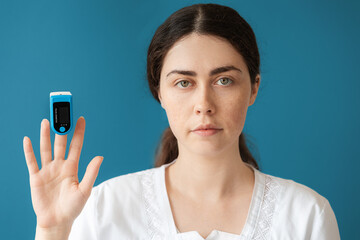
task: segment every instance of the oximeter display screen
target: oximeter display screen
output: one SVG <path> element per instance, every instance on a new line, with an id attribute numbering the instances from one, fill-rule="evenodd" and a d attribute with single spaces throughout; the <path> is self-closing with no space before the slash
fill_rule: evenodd
<path id="1" fill-rule="evenodd" d="M 53 103 L 53 109 L 54 123 L 54 127 L 57 131 L 64 132 L 60 130 L 62 126 L 64 131 L 65 128 L 65 131 L 69 129 L 70 127 L 70 103 L 68 102 L 57 102 Z"/>
<path id="2" fill-rule="evenodd" d="M 69 123 L 70 121 L 69 116 L 70 118 L 69 113 L 69 108 L 67 107 L 59 107 L 58 110 L 58 121 L 61 123 Z"/>

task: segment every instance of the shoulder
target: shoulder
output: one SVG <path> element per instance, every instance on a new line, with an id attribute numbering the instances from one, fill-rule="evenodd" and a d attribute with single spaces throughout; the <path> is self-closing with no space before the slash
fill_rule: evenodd
<path id="1" fill-rule="evenodd" d="M 141 239 L 148 239 L 147 232 L 147 216 L 146 207 L 144 203 L 143 190 L 143 176 L 151 175 L 156 172 L 157 168 L 143 170 L 118 176 L 105 181 L 93 188 L 91 194 L 82 211 L 75 221 L 73 225 L 69 239 L 100 239 L 100 236 L 109 236 L 105 239 L 130 239 L 134 236 L 138 236 Z"/>
<path id="2" fill-rule="evenodd" d="M 83 225 L 78 229 L 82 229 L 81 234 L 88 231 L 89 226 L 96 226 L 95 228 L 98 236 L 106 236 L 111 232 L 113 236 L 117 236 L 123 239 L 131 239 L 131 236 L 142 236 L 141 239 L 146 239 L 148 219 L 147 212 L 148 207 L 145 203 L 146 197 L 144 194 L 144 181 L 143 179 L 154 174 L 157 170 L 157 168 L 148 169 L 122 175 L 112 178 L 103 182 L 92 189 L 91 195 L 77 221 L 79 225 Z"/>
<path id="3" fill-rule="evenodd" d="M 315 213 L 320 213 L 324 208 L 326 203 L 328 202 L 326 198 L 319 193 L 313 189 L 303 184 L 293 180 L 279 177 L 268 174 L 262 173 L 265 179 L 265 190 L 267 189 L 275 195 L 276 200 L 277 204 L 281 206 L 281 211 L 288 211 L 287 214 L 301 215 Z"/>
<path id="4" fill-rule="evenodd" d="M 282 178 L 262 173 L 269 186 L 265 186 L 265 189 L 276 189 L 276 191 L 272 190 L 267 190 L 276 195 L 271 199 L 275 202 L 272 216 L 273 224 L 273 235 L 276 238 L 285 238 L 297 236 L 298 237 L 308 239 L 312 236 L 318 236 L 320 237 L 316 239 L 337 239 L 338 234 L 336 218 L 328 200 L 315 190 L 303 184 L 290 179 Z M 329 238 L 324 238 L 320 236 L 328 236 L 328 232 L 333 233 L 333 237 Z"/>
<path id="5" fill-rule="evenodd" d="M 279 201 L 284 204 L 299 205 L 304 208 L 308 207 L 313 208 L 322 208 L 327 200 L 326 198 L 316 191 L 308 186 L 296 181 L 289 179 L 282 178 L 266 174 L 266 176 L 274 181 L 279 185 L 281 189 L 279 199 Z"/>
<path id="6" fill-rule="evenodd" d="M 141 193 L 143 180 L 146 176 L 153 175 L 159 168 L 151 168 L 147 169 L 118 176 L 114 177 L 103 182 L 93 188 L 94 194 L 98 198 L 106 195 L 107 197 L 112 196 L 120 195 L 124 198 L 124 195 L 138 195 Z"/>

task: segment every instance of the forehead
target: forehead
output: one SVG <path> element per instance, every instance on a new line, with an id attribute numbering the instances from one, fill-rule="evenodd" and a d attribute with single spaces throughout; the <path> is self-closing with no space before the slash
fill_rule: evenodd
<path id="1" fill-rule="evenodd" d="M 243 72 L 247 72 L 246 63 L 241 55 L 227 40 L 211 35 L 202 35 L 195 33 L 193 33 L 177 41 L 171 48 L 165 56 L 161 73 L 161 77 L 163 77 L 170 71 L 175 69 L 192 70 L 200 73 L 203 72 L 207 74 L 209 70 L 220 66 L 233 65 L 241 68 Z"/>

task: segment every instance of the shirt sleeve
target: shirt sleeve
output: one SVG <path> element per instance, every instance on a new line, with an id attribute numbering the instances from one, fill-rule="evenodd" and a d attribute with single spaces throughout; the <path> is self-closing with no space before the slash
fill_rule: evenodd
<path id="1" fill-rule="evenodd" d="M 311 238 L 313 240 L 340 240 L 340 235 L 336 218 L 328 200 L 326 199 L 325 198 L 325 202 L 321 212 L 314 220 L 313 233 L 312 231 Z"/>
<path id="2" fill-rule="evenodd" d="M 98 236 L 97 231 L 98 231 L 96 214 L 97 210 L 96 206 L 97 206 L 97 187 L 93 188 L 91 194 L 79 216 L 76 218 L 72 226 L 70 234 L 68 240 L 98 240 Z"/>

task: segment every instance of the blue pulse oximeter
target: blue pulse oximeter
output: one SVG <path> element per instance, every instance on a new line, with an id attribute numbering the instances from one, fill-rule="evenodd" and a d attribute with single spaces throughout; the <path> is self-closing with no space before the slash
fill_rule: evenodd
<path id="1" fill-rule="evenodd" d="M 68 91 L 63 91 L 59 92 L 51 92 L 50 95 L 50 120 L 51 128 L 54 132 L 55 133 L 61 135 L 65 135 L 69 133 L 72 128 L 73 119 L 72 118 L 72 96 L 70 92 Z"/>

